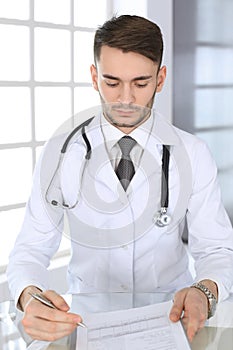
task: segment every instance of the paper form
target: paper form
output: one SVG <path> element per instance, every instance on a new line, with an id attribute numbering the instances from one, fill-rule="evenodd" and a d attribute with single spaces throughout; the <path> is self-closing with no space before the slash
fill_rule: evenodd
<path id="1" fill-rule="evenodd" d="M 172 323 L 169 319 L 168 315 L 171 309 L 172 301 L 163 303 L 150 305 L 148 306 L 123 310 L 99 313 L 88 314 L 82 315 L 88 328 L 85 329 L 78 326 L 77 337 L 77 342 L 76 349 L 79 350 L 163 350 L 185 350 L 190 349 L 190 347 L 182 326 L 180 322 Z"/>

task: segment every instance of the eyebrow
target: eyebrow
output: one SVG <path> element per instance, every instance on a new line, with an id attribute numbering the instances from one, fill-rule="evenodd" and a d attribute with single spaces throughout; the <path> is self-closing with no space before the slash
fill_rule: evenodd
<path id="1" fill-rule="evenodd" d="M 152 75 L 146 75 L 144 76 L 139 76 L 132 79 L 132 81 L 148 80 L 152 78 Z M 103 77 L 107 79 L 115 80 L 120 81 L 121 79 L 117 77 L 113 76 L 109 74 L 103 74 Z"/>

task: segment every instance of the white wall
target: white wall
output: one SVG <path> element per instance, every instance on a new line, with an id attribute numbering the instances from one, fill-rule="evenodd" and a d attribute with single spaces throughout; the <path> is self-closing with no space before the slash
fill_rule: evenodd
<path id="1" fill-rule="evenodd" d="M 147 17 L 147 0 L 113 0 L 112 11 L 113 14 L 120 15 L 126 14 L 137 15 Z"/>
<path id="2" fill-rule="evenodd" d="M 167 67 L 167 77 L 165 85 L 162 92 L 158 94 L 155 103 L 155 107 L 170 120 L 172 121 L 173 111 L 173 98 L 172 94 L 173 70 L 173 0 L 147 0 L 147 17 L 154 22 L 159 25 L 163 34 L 164 42 L 164 57 L 163 62 Z"/>

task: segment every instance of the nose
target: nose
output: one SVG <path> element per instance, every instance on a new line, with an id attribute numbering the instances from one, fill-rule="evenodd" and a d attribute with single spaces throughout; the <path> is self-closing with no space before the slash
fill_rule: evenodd
<path id="1" fill-rule="evenodd" d="M 129 85 L 131 84 L 124 84 L 121 88 L 119 95 L 119 99 L 118 97 L 119 102 L 126 104 L 131 104 L 135 102 L 135 98 L 133 88 Z"/>

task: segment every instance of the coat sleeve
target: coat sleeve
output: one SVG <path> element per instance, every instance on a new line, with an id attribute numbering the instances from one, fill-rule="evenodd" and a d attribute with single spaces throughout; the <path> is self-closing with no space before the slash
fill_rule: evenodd
<path id="1" fill-rule="evenodd" d="M 223 206 L 221 196 L 220 189 L 217 178 L 217 167 L 206 145 L 202 142 L 198 142 L 193 149 L 194 154 L 192 162 L 193 172 L 193 189 L 188 208 L 187 214 L 187 218 L 189 237 L 189 245 L 191 253 L 195 261 L 196 277 L 196 281 L 207 279 L 211 279 L 217 283 L 219 291 L 219 300 L 225 299 L 229 294 L 233 281 L 233 232 L 231 224 L 226 212 Z"/>
<path id="2" fill-rule="evenodd" d="M 20 295 L 24 288 L 30 285 L 34 285 L 43 290 L 48 289 L 49 285 L 48 273 L 47 269 L 51 259 L 59 247 L 62 235 L 63 227 L 63 210 L 59 208 L 53 208 L 45 199 L 45 195 L 51 176 L 55 169 L 58 160 L 57 156 L 53 154 L 53 147 L 51 147 L 50 152 L 52 156 L 49 163 L 48 158 L 44 157 L 45 151 L 38 162 L 34 171 L 32 191 L 28 202 L 26 208 L 23 224 L 17 238 L 13 249 L 9 257 L 9 263 L 7 269 L 7 274 L 10 291 L 16 303 Z M 56 149 L 56 154 L 60 153 Z"/>

